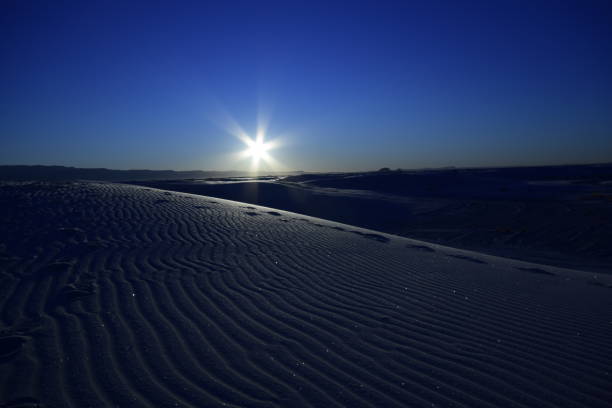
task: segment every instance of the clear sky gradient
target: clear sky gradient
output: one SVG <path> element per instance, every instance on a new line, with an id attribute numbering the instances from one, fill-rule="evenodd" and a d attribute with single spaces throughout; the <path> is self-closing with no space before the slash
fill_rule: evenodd
<path id="1" fill-rule="evenodd" d="M 0 2 L 0 164 L 52 164 L 84 167 L 227 170 L 248 168 L 249 160 L 238 160 L 233 154 L 245 148 L 242 141 L 228 132 L 232 120 L 254 138 L 259 118 L 268 118 L 266 140 L 278 139 L 279 146 L 269 153 L 287 169 L 314 171 L 376 169 L 380 167 L 498 166 L 612 161 L 612 3 L 608 1 L 524 1 L 324 2 L 196 1 L 49 1 L 7 0 Z"/>

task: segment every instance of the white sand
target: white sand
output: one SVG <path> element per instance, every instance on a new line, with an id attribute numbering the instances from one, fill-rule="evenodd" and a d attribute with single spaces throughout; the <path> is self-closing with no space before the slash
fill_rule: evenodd
<path id="1" fill-rule="evenodd" d="M 60 184 L 24 183 L 0 186 L 0 407 L 85 407 L 332 406 L 595 407 L 610 407 L 612 398 L 612 294 L 610 277 L 520 262 L 432 245 L 291 213 L 222 200 L 124 185 L 84 183 Z"/>

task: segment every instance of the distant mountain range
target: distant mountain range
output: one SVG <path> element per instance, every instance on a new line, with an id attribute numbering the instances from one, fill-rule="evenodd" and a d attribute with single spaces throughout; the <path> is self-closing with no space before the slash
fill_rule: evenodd
<path id="1" fill-rule="evenodd" d="M 396 184 L 394 177 L 404 179 L 409 176 L 420 175 L 428 175 L 428 181 L 433 176 L 457 175 L 520 180 L 571 180 L 588 179 L 602 181 L 612 181 L 612 163 L 601 163 L 603 164 L 538 166 L 487 168 L 458 168 L 450 167 L 430 169 L 418 169 L 412 170 L 402 169 L 392 170 L 384 168 L 378 171 L 341 173 L 306 173 L 302 171 L 284 172 L 261 172 L 255 176 L 291 176 L 287 181 L 312 183 L 322 186 L 333 179 L 351 177 L 362 176 L 354 180 L 343 180 L 342 186 L 328 185 L 326 187 L 349 188 L 343 181 L 355 183 L 359 180 L 360 188 L 367 175 L 377 186 L 383 179 L 388 184 Z M 111 181 L 179 180 L 192 179 L 220 179 L 236 177 L 251 177 L 256 175 L 245 171 L 210 171 L 196 170 L 186 171 L 137 169 L 131 170 L 120 170 L 101 168 L 83 168 L 60 166 L 30 165 L 0 165 L 0 180 L 13 180 L 17 181 L 32 180 L 55 181 L 84 180 Z"/>
<path id="2" fill-rule="evenodd" d="M 128 181 L 185 179 L 219 177 L 237 177 L 247 175 L 247 172 L 233 171 L 203 171 L 199 170 L 189 171 L 159 170 L 117 170 L 102 168 L 81 168 L 60 166 L 24 165 L 4 165 L 0 167 L 0 180 L 14 180 L 18 181 L 27 180 L 45 180 L 49 181 L 72 180 Z"/>

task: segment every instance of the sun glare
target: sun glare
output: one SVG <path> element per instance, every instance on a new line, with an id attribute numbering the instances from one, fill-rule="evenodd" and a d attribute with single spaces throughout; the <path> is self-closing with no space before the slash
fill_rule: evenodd
<path id="1" fill-rule="evenodd" d="M 258 139 L 254 141 L 251 140 L 249 144 L 248 155 L 255 159 L 260 159 L 266 156 L 269 148 L 268 144 L 264 143 L 262 139 Z"/>
<path id="2" fill-rule="evenodd" d="M 285 166 L 274 157 L 270 152 L 282 145 L 282 138 L 276 138 L 272 139 L 268 138 L 266 133 L 268 121 L 262 113 L 258 117 L 257 129 L 254 137 L 245 132 L 238 122 L 227 113 L 225 111 L 219 123 L 226 132 L 234 136 L 241 141 L 245 145 L 245 149 L 232 155 L 236 160 L 250 160 L 250 172 L 256 173 L 262 171 L 279 171 L 285 169 Z"/>
<path id="3" fill-rule="evenodd" d="M 276 147 L 278 143 L 276 140 L 266 141 L 263 132 L 258 132 L 257 138 L 252 138 L 243 132 L 239 138 L 245 143 L 247 147 L 240 155 L 244 158 L 251 159 L 250 171 L 257 172 L 263 166 L 264 169 L 271 170 L 276 169 L 279 167 L 278 163 L 268 152 Z"/>

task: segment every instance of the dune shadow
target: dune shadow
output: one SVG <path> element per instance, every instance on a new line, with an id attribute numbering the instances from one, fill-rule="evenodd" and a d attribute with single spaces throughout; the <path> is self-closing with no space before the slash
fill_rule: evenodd
<path id="1" fill-rule="evenodd" d="M 348 232 L 350 232 L 364 237 L 365 238 L 377 241 L 377 242 L 386 243 L 390 241 L 390 239 L 384 236 L 378 234 L 370 233 L 365 233 L 358 231 L 352 230 Z"/>
<path id="2" fill-rule="evenodd" d="M 451 255 L 447 255 L 447 256 L 455 258 L 464 260 L 475 263 L 482 264 L 486 264 L 488 263 L 479 259 L 468 256 L 463 255 L 459 255 L 449 254 Z"/>
<path id="3" fill-rule="evenodd" d="M 553 273 L 540 268 L 530 267 L 517 267 L 516 269 L 523 271 L 532 273 L 536 274 L 552 276 L 556 276 L 557 275 Z"/>
<path id="4" fill-rule="evenodd" d="M 406 247 L 407 248 L 423 251 L 430 252 L 434 252 L 436 251 L 432 248 L 424 245 L 412 244 L 407 244 Z"/>

